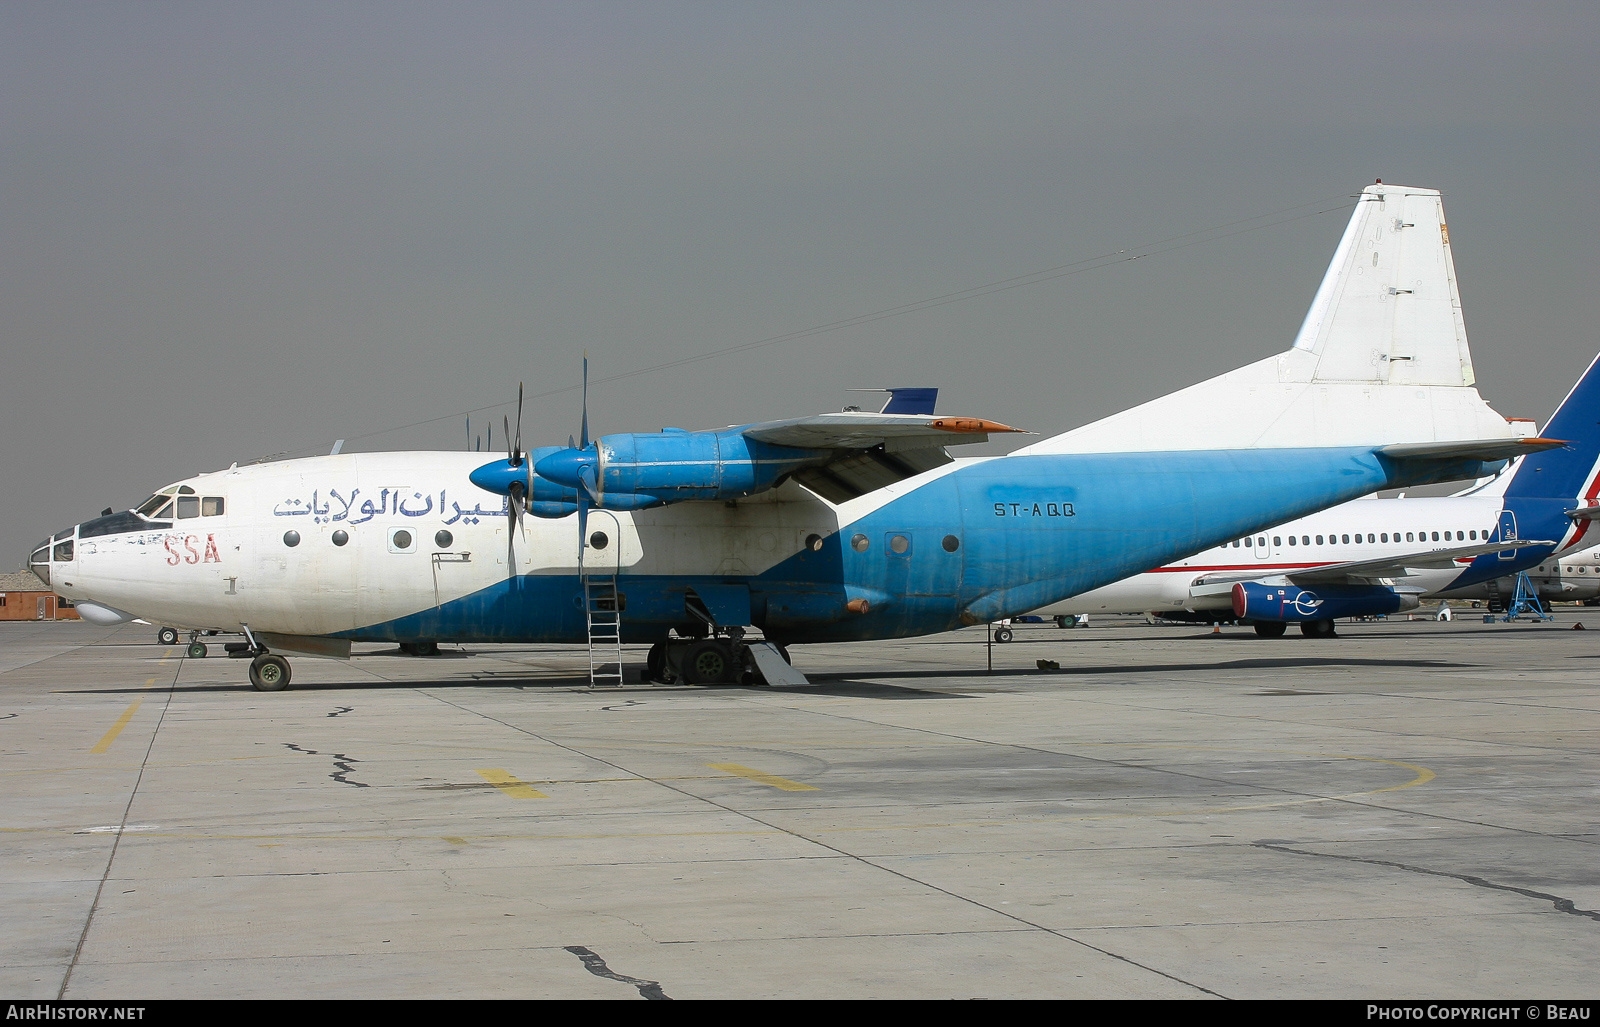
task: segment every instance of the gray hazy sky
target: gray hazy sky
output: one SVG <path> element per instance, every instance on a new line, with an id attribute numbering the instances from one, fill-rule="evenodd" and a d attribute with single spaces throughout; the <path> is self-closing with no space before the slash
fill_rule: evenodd
<path id="1" fill-rule="evenodd" d="M 1244 232 L 1216 231 L 1169 252 L 594 387 L 590 421 L 597 432 L 708 427 L 840 408 L 852 386 L 939 385 L 942 412 L 975 414 L 1053 434 L 1288 346 L 1348 218 L 1338 207 L 1372 179 L 1443 189 L 1481 393 L 1504 414 L 1544 418 L 1600 346 L 1595 240 L 1600 237 L 1600 8 L 1592 3 L 668 3 L 48 3 L 0 5 L 0 559 L 21 559 L 32 541 L 110 506 L 125 508 L 175 478 L 272 453 L 359 449 L 462 448 L 463 411 L 576 384 L 586 348 L 596 378 L 750 343 L 1276 211 L 1311 215 Z M 522 427 L 527 444 L 561 443 L 578 428 L 578 395 L 531 400 Z"/>

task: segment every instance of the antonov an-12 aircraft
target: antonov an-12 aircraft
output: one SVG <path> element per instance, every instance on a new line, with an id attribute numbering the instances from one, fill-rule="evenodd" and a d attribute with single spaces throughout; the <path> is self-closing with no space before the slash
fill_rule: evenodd
<path id="1" fill-rule="evenodd" d="M 695 684 L 739 681 L 746 659 L 775 658 L 785 643 L 912 637 L 1017 615 L 1380 489 L 1491 475 L 1508 458 L 1560 444 L 1521 437 L 1477 395 L 1438 191 L 1379 184 L 1365 188 L 1292 348 L 1234 371 L 1000 457 L 953 459 L 945 448 L 1011 429 L 984 419 L 850 411 L 711 430 L 601 436 L 565 447 L 546 447 L 488 463 L 470 452 L 354 453 L 234 467 L 168 485 L 137 508 L 83 522 L 37 548 L 32 566 L 90 622 L 146 621 L 191 629 L 243 632 L 257 689 L 285 688 L 291 672 L 283 653 L 346 657 L 354 640 L 403 643 L 542 641 L 615 645 L 620 683 L 620 642 L 651 643 L 650 673 Z M 749 628 L 763 632 L 760 654 L 743 641 Z"/>
<path id="2" fill-rule="evenodd" d="M 1492 479 L 1451 497 L 1362 499 L 1226 542 L 1213 548 L 1033 612 L 1058 617 L 1117 611 L 1151 612 L 1167 619 L 1203 621 L 1234 619 L 1251 624 L 1262 637 L 1280 637 L 1291 623 L 1313 638 L 1333 636 L 1335 618 L 1383 615 L 1416 608 L 1421 597 L 1497 599 L 1500 579 L 1543 565 L 1552 555 L 1592 546 L 1597 540 L 1591 526 L 1600 506 L 1600 360 L 1595 359 L 1544 428 L 1544 434 L 1570 441 L 1567 446 L 1525 457 Z M 1562 598 L 1559 580 L 1551 589 Z M 1578 593 L 1575 583 L 1564 592 Z"/>

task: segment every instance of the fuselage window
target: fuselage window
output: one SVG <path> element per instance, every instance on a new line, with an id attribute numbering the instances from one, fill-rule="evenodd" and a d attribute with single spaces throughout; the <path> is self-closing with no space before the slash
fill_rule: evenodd
<path id="1" fill-rule="evenodd" d="M 1406 541 L 1414 541 L 1414 533 L 1408 532 L 1405 537 L 1406 537 Z"/>
<path id="2" fill-rule="evenodd" d="M 1310 545 L 1311 541 L 1310 536 L 1302 536 L 1301 539 L 1303 544 Z"/>
<path id="3" fill-rule="evenodd" d="M 1251 538 L 1245 538 L 1243 542 L 1244 547 L 1248 548 L 1252 547 L 1253 539 Z"/>
<path id="4" fill-rule="evenodd" d="M 347 532 L 341 529 L 332 533 L 331 540 L 334 545 L 342 547 L 350 540 Z"/>
<path id="5" fill-rule="evenodd" d="M 1436 531 L 1432 533 L 1432 541 L 1440 541 L 1440 534 Z"/>
<path id="6" fill-rule="evenodd" d="M 1256 543 L 1258 547 L 1263 547 L 1267 545 L 1267 541 L 1265 536 L 1256 538 Z"/>
<path id="7" fill-rule="evenodd" d="M 202 507 L 201 512 L 202 516 L 221 516 L 224 512 L 224 499 L 221 497 L 205 497 L 202 501 Z"/>
<path id="8" fill-rule="evenodd" d="M 1275 546 L 1281 546 L 1282 542 L 1281 537 L 1274 535 L 1272 544 Z"/>
<path id="9" fill-rule="evenodd" d="M 1289 536 L 1289 545 L 1294 547 L 1297 543 L 1297 540 L 1295 536 Z"/>
<path id="10" fill-rule="evenodd" d="M 1475 540 L 1477 539 L 1477 531 L 1472 529 L 1469 533 L 1470 539 Z"/>
<path id="11" fill-rule="evenodd" d="M 436 532 L 435 540 L 436 546 L 442 550 L 453 544 L 453 535 L 450 531 L 442 529 Z"/>
<path id="12" fill-rule="evenodd" d="M 1236 540 L 1231 543 L 1232 548 L 1241 548 L 1241 540 Z"/>
<path id="13" fill-rule="evenodd" d="M 857 534 L 852 537 L 851 543 L 852 549 L 858 552 L 865 552 L 868 548 L 870 544 L 869 539 L 863 534 Z"/>
<path id="14" fill-rule="evenodd" d="M 1316 544 L 1320 546 L 1324 544 L 1324 536 L 1320 535 L 1316 535 Z"/>

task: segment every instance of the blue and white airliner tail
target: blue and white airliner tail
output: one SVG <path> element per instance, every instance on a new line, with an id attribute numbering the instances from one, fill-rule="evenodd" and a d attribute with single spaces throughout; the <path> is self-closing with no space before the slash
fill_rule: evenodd
<path id="1" fill-rule="evenodd" d="M 947 448 L 1013 429 L 986 418 L 934 416 L 920 399 L 904 413 L 845 411 L 715 429 L 605 435 L 573 442 L 488 462 L 473 452 L 345 454 L 230 469 L 172 484 L 134 510 L 82 523 L 38 548 L 33 566 L 87 615 L 246 632 L 257 654 L 251 677 L 258 687 L 282 687 L 288 667 L 276 651 L 339 655 L 354 641 L 591 641 L 597 608 L 619 620 L 623 640 L 652 643 L 652 674 L 716 681 L 744 663 L 742 638 L 753 628 L 775 643 L 904 637 L 1012 616 L 1381 489 L 1486 476 L 1508 459 L 1555 444 L 1521 437 L 1477 395 L 1438 192 L 1379 184 L 1364 190 L 1298 337 L 1286 352 L 1001 457 L 954 459 Z"/>
<path id="2" fill-rule="evenodd" d="M 1600 359 L 1596 359 L 1569 392 L 1542 433 L 1567 440 L 1564 445 L 1522 457 L 1502 473 L 1451 497 L 1358 500 L 1252 534 L 1034 612 L 1059 617 L 1105 612 L 1151 612 L 1178 619 L 1213 620 L 1231 615 L 1254 622 L 1267 634 L 1274 624 L 1327 622 L 1336 617 L 1378 615 L 1415 607 L 1422 597 L 1496 598 L 1499 580 L 1536 567 L 1543 576 L 1559 579 L 1549 586 L 1550 595 L 1578 595 L 1586 587 L 1588 563 L 1550 559 L 1596 542 L 1584 533 L 1600 509 L 1595 502 L 1600 454 Z"/>

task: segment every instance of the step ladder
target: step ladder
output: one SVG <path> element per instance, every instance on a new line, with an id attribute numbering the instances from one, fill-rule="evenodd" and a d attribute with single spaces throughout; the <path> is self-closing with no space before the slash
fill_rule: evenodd
<path id="1" fill-rule="evenodd" d="M 620 687 L 623 683 L 623 663 L 620 626 L 621 613 L 616 574 L 612 573 L 585 573 L 582 578 L 584 592 L 589 661 L 589 687 Z"/>

